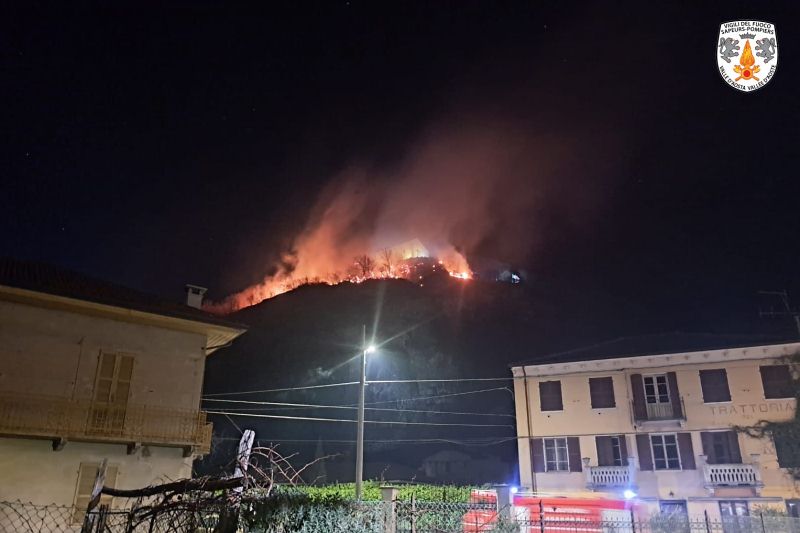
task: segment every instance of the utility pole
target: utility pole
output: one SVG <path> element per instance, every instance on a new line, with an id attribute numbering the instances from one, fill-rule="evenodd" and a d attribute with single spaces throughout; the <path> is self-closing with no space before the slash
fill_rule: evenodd
<path id="1" fill-rule="evenodd" d="M 355 487 L 355 496 L 357 501 L 360 501 L 362 497 L 362 490 L 364 443 L 364 422 L 365 400 L 366 374 L 366 360 L 368 347 L 366 341 L 366 325 L 362 325 L 362 343 L 358 410 L 357 421 L 357 429 Z"/>
<path id="2" fill-rule="evenodd" d="M 759 315 L 762 317 L 792 317 L 797 328 L 798 336 L 800 336 L 800 311 L 791 309 L 787 291 L 783 290 L 784 291 L 759 291 L 759 294 L 761 294 L 779 297 L 781 299 L 784 309 L 783 311 L 776 311 L 771 308 L 767 311 L 759 310 Z"/>

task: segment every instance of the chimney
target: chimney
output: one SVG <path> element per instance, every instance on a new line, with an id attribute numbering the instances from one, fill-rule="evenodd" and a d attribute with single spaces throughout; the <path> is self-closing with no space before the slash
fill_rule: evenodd
<path id="1" fill-rule="evenodd" d="M 187 295 L 186 301 L 186 305 L 197 309 L 201 309 L 204 296 L 208 289 L 203 287 L 187 284 L 185 287 Z"/>

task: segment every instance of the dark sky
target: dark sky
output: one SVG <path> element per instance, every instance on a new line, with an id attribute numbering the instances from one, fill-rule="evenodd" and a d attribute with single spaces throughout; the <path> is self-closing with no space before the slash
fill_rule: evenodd
<path id="1" fill-rule="evenodd" d="M 173 3 L 170 7 L 66 11 L 5 9 L 2 18 L 2 111 L 0 254 L 50 262 L 176 299 L 186 282 L 207 285 L 217 298 L 257 280 L 285 246 L 330 177 L 355 160 L 389 165 L 401 158 L 427 126 L 438 119 L 475 113 L 513 117 L 533 134 L 581 138 L 564 170 L 564 205 L 569 203 L 571 172 L 597 184 L 596 213 L 581 222 L 547 215 L 536 246 L 522 254 L 535 282 L 570 285 L 632 302 L 677 327 L 696 317 L 724 323 L 726 313 L 756 313 L 754 294 L 759 289 L 790 289 L 800 305 L 800 227 L 798 171 L 800 167 L 800 45 L 796 2 L 631 3 L 509 2 L 363 2 L 356 0 L 219 8 L 210 3 Z M 775 78 L 761 91 L 746 95 L 728 87 L 716 72 L 715 47 L 720 22 L 750 17 L 776 23 L 781 58 Z"/>

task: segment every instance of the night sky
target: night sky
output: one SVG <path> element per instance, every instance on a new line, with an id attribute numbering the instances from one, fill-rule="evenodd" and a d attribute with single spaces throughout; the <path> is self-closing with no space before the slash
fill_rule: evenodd
<path id="1" fill-rule="evenodd" d="M 530 282 L 583 290 L 599 312 L 614 312 L 611 301 L 628 301 L 663 321 L 665 329 L 737 325 L 729 316 L 757 316 L 757 290 L 788 289 L 800 306 L 800 184 L 800 61 L 800 13 L 791 2 L 636 3 L 502 2 L 367 2 L 348 1 L 218 8 L 211 3 L 173 3 L 170 7 L 65 11 L 5 9 L 2 15 L 0 158 L 0 255 L 50 262 L 177 300 L 185 283 L 205 285 L 216 298 L 258 281 L 304 221 L 322 187 L 354 160 L 387 167 L 402 159 L 428 125 L 443 120 L 511 120 L 530 135 L 576 141 L 570 144 L 569 164 L 554 170 L 561 184 L 549 205 L 508 225 L 511 232 L 537 233 L 512 260 L 531 274 Z M 750 94 L 734 91 L 718 75 L 715 57 L 720 22 L 748 18 L 776 23 L 780 55 L 776 76 L 765 88 Z M 583 193 L 591 183 L 592 210 L 571 212 L 571 195 Z M 478 253 L 493 256 L 492 242 L 484 242 Z"/>

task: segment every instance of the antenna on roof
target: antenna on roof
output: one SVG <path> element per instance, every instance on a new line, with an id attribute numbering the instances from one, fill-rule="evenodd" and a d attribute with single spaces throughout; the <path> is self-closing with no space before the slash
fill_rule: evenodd
<path id="1" fill-rule="evenodd" d="M 800 334 L 800 310 L 792 309 L 787 291 L 783 290 L 784 291 L 757 291 L 761 294 L 778 297 L 781 301 L 783 310 L 775 310 L 771 306 L 769 310 L 763 310 L 759 309 L 759 317 L 793 317 L 799 336 Z"/>

